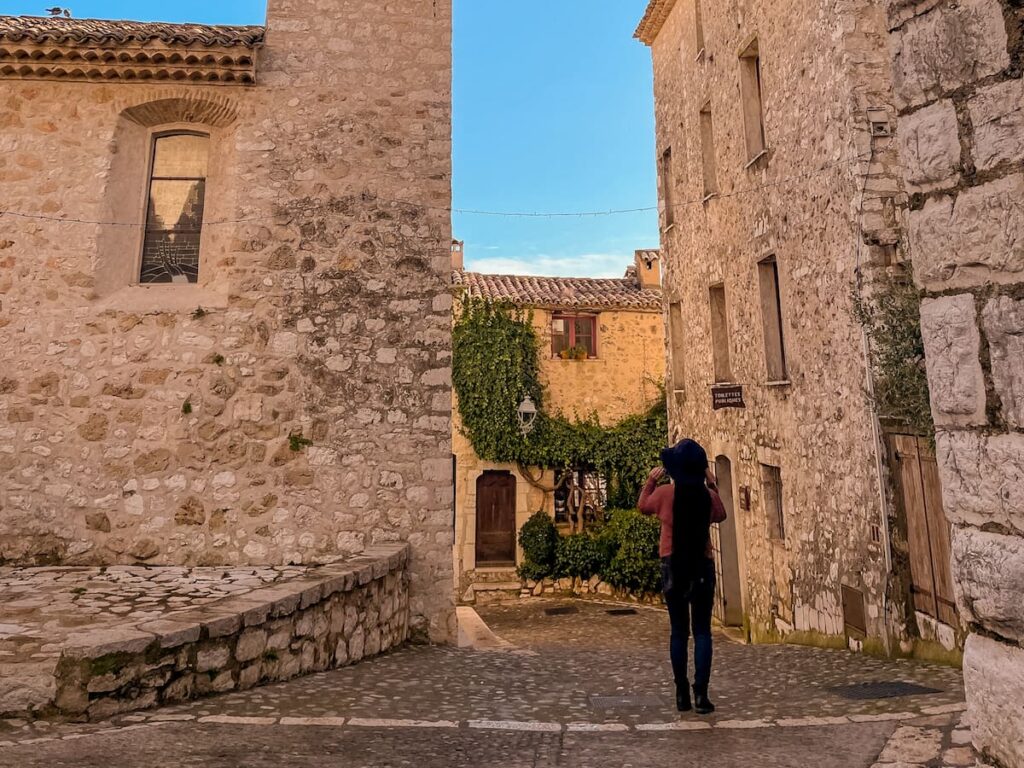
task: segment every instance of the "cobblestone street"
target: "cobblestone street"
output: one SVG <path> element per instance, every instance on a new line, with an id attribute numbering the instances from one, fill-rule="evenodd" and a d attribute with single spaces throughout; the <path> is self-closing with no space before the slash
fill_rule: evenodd
<path id="1" fill-rule="evenodd" d="M 95 725 L 0 722 L 0 764 L 3 768 L 90 767 L 355 766 L 678 766 L 682 755 L 693 754 L 706 766 L 827 766 L 865 768 L 876 765 L 945 767 L 975 765 L 966 731 L 959 727 L 962 691 L 958 670 L 913 662 L 887 661 L 835 651 L 787 646 L 744 646 L 718 636 L 712 692 L 719 709 L 713 718 L 675 715 L 665 656 L 667 617 L 660 609 L 635 608 L 635 613 L 609 614 L 624 607 L 594 602 L 532 601 L 480 609 L 481 617 L 510 647 L 498 651 L 412 646 L 354 666 L 285 683 L 167 708 L 129 714 Z M 916 684 L 938 692 L 880 699 L 850 699 L 834 689 L 849 685 L 898 681 Z"/>

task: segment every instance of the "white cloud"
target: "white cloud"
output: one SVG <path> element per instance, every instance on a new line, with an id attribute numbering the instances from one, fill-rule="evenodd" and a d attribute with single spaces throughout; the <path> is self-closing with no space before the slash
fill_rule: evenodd
<path id="1" fill-rule="evenodd" d="M 589 277 L 618 278 L 623 276 L 627 267 L 633 264 L 633 254 L 606 253 L 604 254 L 586 254 L 575 256 L 554 256 L 542 254 L 513 258 L 504 257 L 482 258 L 474 258 L 467 254 L 466 268 L 472 271 L 494 274 L 508 274 L 559 277 Z"/>

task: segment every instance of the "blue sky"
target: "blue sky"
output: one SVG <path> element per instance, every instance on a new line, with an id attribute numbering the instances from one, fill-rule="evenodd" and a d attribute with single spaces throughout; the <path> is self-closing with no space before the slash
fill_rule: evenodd
<path id="1" fill-rule="evenodd" d="M 630 36 L 646 5 L 646 0 L 455 0 L 454 159 L 454 208 L 494 211 L 557 212 L 640 208 L 656 206 L 653 109 L 649 51 Z M 602 217 L 552 218 L 495 217 L 456 212 L 453 216 L 454 235 L 466 241 L 467 267 L 481 271 L 563 275 L 621 276 L 636 248 L 658 247 L 656 211 Z M 266 0 L 178 0 L 172 4 L 141 0 L 0 0 L 0 13 L 41 14 L 50 4 L 69 4 L 75 16 L 217 23 L 264 23 Z"/>

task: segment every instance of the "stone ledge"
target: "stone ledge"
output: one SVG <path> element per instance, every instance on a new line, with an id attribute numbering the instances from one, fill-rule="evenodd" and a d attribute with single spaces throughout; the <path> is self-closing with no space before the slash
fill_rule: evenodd
<path id="1" fill-rule="evenodd" d="M 191 699 L 207 694 L 249 688 L 259 684 L 350 664 L 399 645 L 408 638 L 408 544 L 373 547 L 357 558 L 316 568 L 304 575 L 203 606 L 169 613 L 163 618 L 90 631 L 68 637 L 53 673 L 53 699 L 48 705 L 29 714 L 97 721 L 121 712 Z M 0 702 L 0 710 L 9 710 L 5 702 Z"/>

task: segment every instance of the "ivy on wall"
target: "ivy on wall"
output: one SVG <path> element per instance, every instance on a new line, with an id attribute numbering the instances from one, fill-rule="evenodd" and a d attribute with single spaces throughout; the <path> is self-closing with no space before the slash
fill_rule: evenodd
<path id="1" fill-rule="evenodd" d="M 601 425 L 597 414 L 572 419 L 545 409 L 545 393 L 540 378 L 540 344 L 529 312 L 480 299 L 466 299 L 453 329 L 453 382 L 464 432 L 481 460 L 554 469 L 577 468 L 601 472 L 608 484 L 608 504 L 612 507 L 633 507 L 649 468 L 656 465 L 667 434 L 667 419 L 664 398 L 646 412 L 633 415 L 612 426 Z M 525 438 L 520 432 L 517 415 L 519 403 L 528 395 L 539 409 L 534 430 Z"/>
<path id="2" fill-rule="evenodd" d="M 854 310 L 867 335 L 875 375 L 873 405 L 880 419 L 895 423 L 923 436 L 934 436 L 934 430 L 925 362 L 925 352 L 920 323 L 920 294 L 908 274 L 887 275 L 872 282 L 869 297 L 857 289 L 854 294 Z"/>

